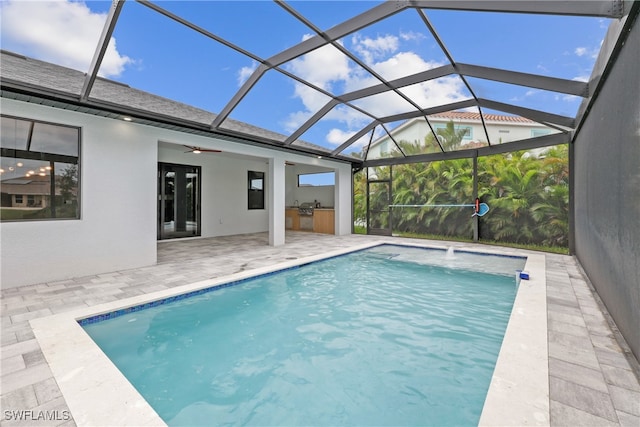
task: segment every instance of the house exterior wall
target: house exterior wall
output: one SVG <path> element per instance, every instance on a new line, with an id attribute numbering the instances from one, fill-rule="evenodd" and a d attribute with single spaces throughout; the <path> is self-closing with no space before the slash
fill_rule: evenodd
<path id="1" fill-rule="evenodd" d="M 267 231 L 269 226 L 268 221 L 268 182 L 265 186 L 265 210 L 249 210 L 247 188 L 248 171 L 267 172 L 268 166 L 265 161 L 239 159 L 222 156 L 218 153 L 203 153 L 199 154 L 185 153 L 187 149 L 181 145 L 169 149 L 161 147 L 158 153 L 158 161 L 162 162 L 198 166 L 202 166 L 201 187 L 201 237 L 209 237 Z"/>
<path id="2" fill-rule="evenodd" d="M 320 186 L 298 187 L 298 175 L 301 174 L 321 172 L 315 167 L 300 165 L 286 167 L 286 191 L 285 198 L 287 206 L 294 206 L 296 199 L 299 204 L 306 202 L 314 202 L 315 199 L 325 207 L 335 207 L 335 186 Z"/>
<path id="3" fill-rule="evenodd" d="M 637 20 L 600 92 L 573 143 L 574 207 L 574 251 L 577 258 L 636 357 L 640 359 L 640 161 L 640 89 L 637 66 L 640 61 L 640 27 Z"/>
<path id="4" fill-rule="evenodd" d="M 22 222 L 4 222 L 0 224 L 1 279 L 3 288 L 56 280 L 153 264 L 156 260 L 155 222 L 157 142 L 139 126 L 131 126 L 127 123 L 10 100 L 2 99 L 0 105 L 3 114 L 43 121 L 81 127 L 81 220 L 49 220 Z"/>
<path id="5" fill-rule="evenodd" d="M 265 210 L 247 210 L 247 170 L 268 172 L 269 158 L 285 159 L 299 165 L 307 164 L 320 168 L 351 173 L 351 164 L 294 154 L 153 127 L 1 98 L 2 114 L 77 127 L 81 128 L 80 180 L 81 216 L 80 220 L 49 220 L 0 223 L 1 283 L 4 288 L 65 279 L 150 265 L 156 263 L 157 245 L 157 168 L 158 161 L 202 166 L 202 198 L 201 211 L 202 237 L 269 231 L 269 189 L 271 177 L 266 173 Z M 351 204 L 336 212 L 336 220 L 344 234 L 350 231 Z M 221 149 L 226 156 L 218 156 L 214 153 L 189 154 L 182 144 Z M 284 214 L 280 231 L 284 237 Z"/>

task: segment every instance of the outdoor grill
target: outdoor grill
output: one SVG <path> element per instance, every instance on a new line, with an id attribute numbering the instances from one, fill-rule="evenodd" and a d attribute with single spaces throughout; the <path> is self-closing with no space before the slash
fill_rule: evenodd
<path id="1" fill-rule="evenodd" d="M 299 206 L 298 211 L 299 215 L 304 216 L 312 216 L 314 212 L 314 203 L 306 202 L 307 203 L 303 203 Z"/>

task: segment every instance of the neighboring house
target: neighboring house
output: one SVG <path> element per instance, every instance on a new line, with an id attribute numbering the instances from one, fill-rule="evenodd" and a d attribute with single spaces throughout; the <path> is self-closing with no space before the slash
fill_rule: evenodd
<path id="1" fill-rule="evenodd" d="M 436 114 L 427 117 L 437 135 L 441 130 L 446 128 L 449 122 L 453 122 L 455 130 L 465 130 L 461 144 L 470 148 L 486 146 L 488 141 L 493 145 L 516 141 L 545 135 L 557 132 L 555 129 L 522 117 L 505 115 L 489 114 L 484 114 L 486 133 L 485 131 L 479 113 L 454 111 Z M 372 142 L 368 152 L 367 159 L 373 159 L 387 156 L 397 150 L 395 142 L 404 141 L 411 143 L 418 141 L 423 144 L 427 136 L 432 134 L 431 129 L 424 118 L 415 118 L 406 121 L 391 131 L 391 137 L 387 134 Z"/>
<path id="2" fill-rule="evenodd" d="M 51 181 L 49 175 L 42 176 L 36 175 L 34 176 L 4 179 L 0 181 L 0 190 L 2 198 L 2 208 L 16 208 L 39 209 L 49 207 L 51 203 Z M 55 190 L 56 197 L 62 195 L 59 185 Z"/>
<path id="3" fill-rule="evenodd" d="M 2 200 L 2 204 L 3 208 L 43 208 L 48 206 L 50 181 L 36 180 L 29 178 L 12 178 L 14 179 L 3 180 L 0 185 Z"/>

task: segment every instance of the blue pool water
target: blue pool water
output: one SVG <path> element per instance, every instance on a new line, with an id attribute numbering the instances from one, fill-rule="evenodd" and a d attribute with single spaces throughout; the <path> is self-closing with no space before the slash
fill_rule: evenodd
<path id="1" fill-rule="evenodd" d="M 81 322 L 86 331 L 168 425 L 351 426 L 477 425 L 516 293 L 515 270 L 523 268 L 525 259 L 457 253 L 384 245 L 246 281 L 233 286 L 97 322 Z"/>

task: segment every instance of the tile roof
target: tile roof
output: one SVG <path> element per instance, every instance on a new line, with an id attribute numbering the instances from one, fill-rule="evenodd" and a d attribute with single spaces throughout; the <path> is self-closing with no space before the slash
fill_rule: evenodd
<path id="1" fill-rule="evenodd" d="M 473 120 L 480 121 L 480 113 L 472 112 L 464 112 L 452 111 L 450 112 L 439 113 L 430 115 L 429 118 L 442 118 L 450 120 Z M 511 123 L 537 123 L 529 119 L 520 116 L 504 115 L 482 113 L 485 121 L 508 122 Z"/>

